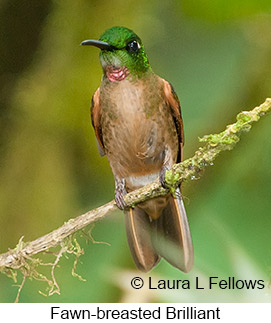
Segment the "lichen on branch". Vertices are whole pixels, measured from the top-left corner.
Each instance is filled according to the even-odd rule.
[[[201,142],[206,142],[204,146],[199,148],[195,153],[194,156],[186,160],[179,164],[175,164],[166,174],[166,180],[169,186],[177,186],[182,182],[189,179],[193,179],[200,176],[199,175],[204,168],[209,165],[212,165],[216,157],[222,152],[228,150],[232,150],[237,143],[239,142],[241,134],[250,130],[253,123],[257,122],[261,117],[271,111],[271,98],[267,98],[264,103],[250,111],[244,111],[238,114],[236,118],[236,122],[227,126],[225,130],[217,134],[206,135],[198,140]]]

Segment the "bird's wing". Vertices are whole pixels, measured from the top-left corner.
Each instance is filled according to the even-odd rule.
[[[177,162],[181,162],[182,160],[182,153],[184,142],[183,122],[182,120],[180,103],[176,93],[174,90],[173,86],[168,82],[164,80],[164,93],[166,101],[171,110],[178,136],[179,142],[179,146],[180,144]]]
[[[100,105],[100,92],[99,87],[94,94],[92,98],[91,105],[91,121],[95,132],[98,150],[101,156],[104,156],[105,154],[103,142],[102,133],[102,129],[100,123],[100,110],[101,112]]]

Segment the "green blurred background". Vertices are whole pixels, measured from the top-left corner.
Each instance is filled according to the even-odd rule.
[[[5,252],[16,245],[22,235],[27,242],[51,231],[70,219],[114,199],[114,182],[107,160],[98,156],[89,110],[91,96],[99,85],[101,73],[97,49],[79,47],[81,40],[98,37],[107,28],[118,24],[129,27],[139,34],[143,41],[154,71],[172,83],[181,101],[185,130],[185,158],[191,156],[198,146],[198,136],[222,131],[226,125],[234,122],[237,112],[255,107],[271,94],[271,28],[270,1],[212,0],[149,1],[141,0],[53,0],[2,0],[0,6],[0,219],[0,253]],[[183,184],[183,191],[195,249],[195,267],[189,274],[183,274],[163,261],[149,274],[155,279],[190,279],[192,283],[197,275],[203,283],[210,276],[225,278],[233,276],[237,279],[265,279],[266,289],[253,291],[218,289],[196,291],[193,286],[190,290],[150,291],[146,288],[134,292],[129,285],[133,276],[149,277],[137,271],[132,261],[126,240],[122,212],[115,212],[96,224],[91,234],[96,241],[110,243],[86,243],[84,238],[78,239],[85,250],[76,271],[87,280],[83,282],[71,275],[74,256],[63,257],[55,273],[62,294],[43,297],[38,291],[46,292],[46,283],[27,280],[20,296],[20,302],[118,302],[122,301],[223,302],[271,302],[271,291],[268,286],[271,275],[271,169],[270,165],[271,155],[271,116],[267,116],[244,135],[234,151],[225,153],[216,160],[215,165],[206,170],[201,180]],[[14,302],[18,289],[8,277],[0,275],[0,302]]]

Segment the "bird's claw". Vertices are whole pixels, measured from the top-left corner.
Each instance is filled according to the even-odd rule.
[[[159,174],[159,179],[161,184],[163,188],[168,188],[168,184],[166,183],[165,176],[167,170],[168,170],[170,169],[166,166],[162,166],[162,168]]]
[[[123,210],[128,207],[127,206],[127,205],[125,201],[124,200],[124,194],[120,192],[116,191],[115,196],[115,200],[116,204],[119,209]]]
[[[127,206],[126,202],[124,201],[124,197],[127,193],[125,187],[124,181],[118,181],[116,184],[115,196],[115,200],[116,204],[119,209],[123,210],[128,207]]]

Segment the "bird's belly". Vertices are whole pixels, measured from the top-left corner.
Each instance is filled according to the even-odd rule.
[[[118,118],[117,120],[113,120],[107,125],[106,135],[103,135],[104,143],[108,159],[115,175],[122,178],[143,176],[159,172],[163,164],[164,157],[165,143],[163,132],[159,130],[157,124],[152,120],[147,118],[140,112],[129,118]]]
[[[178,141],[176,129],[170,110],[167,106],[163,96],[163,87],[156,78],[152,81],[153,87],[148,86],[142,81],[138,81],[136,84],[127,80],[107,85],[101,89],[101,122],[103,142],[106,154],[115,177],[122,178],[129,182],[129,178],[132,189],[143,186],[149,182],[153,182],[154,176],[158,175],[165,161],[165,151],[169,148],[174,162],[176,161],[178,149]]]

